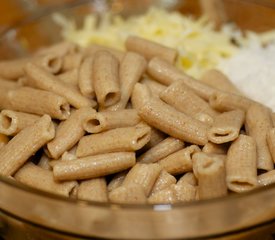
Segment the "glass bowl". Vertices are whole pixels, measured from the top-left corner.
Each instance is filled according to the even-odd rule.
[[[275,231],[275,184],[246,193],[210,200],[181,204],[149,205],[127,205],[75,200],[40,191],[18,183],[11,179],[0,176],[0,234],[6,239],[34,240],[59,239],[197,239],[266,239],[262,236],[269,235]],[[60,12],[66,16],[70,16],[80,22],[86,14],[91,13],[98,14],[110,9],[123,15],[133,14],[144,11],[150,5],[161,1],[144,1],[145,6],[137,8],[130,4],[117,7],[117,1],[102,1],[106,4],[98,7],[98,1],[80,1],[55,9],[46,9],[46,11],[37,13],[17,26],[6,31],[0,38],[0,58],[9,58],[23,56],[43,46],[51,44],[60,40],[59,28],[52,19],[52,12]],[[233,5],[241,3],[237,8],[243,4],[252,4],[245,1],[226,1],[226,9],[231,13],[230,17],[239,17],[233,9]],[[175,5],[183,12],[186,8],[181,5]],[[182,3],[186,1],[174,1],[175,4]],[[122,1],[123,4],[133,2],[134,1]],[[255,9],[262,8],[256,3]],[[268,12],[273,6],[267,6]],[[195,6],[194,13],[199,13]],[[253,27],[253,25],[246,25],[246,27]]]

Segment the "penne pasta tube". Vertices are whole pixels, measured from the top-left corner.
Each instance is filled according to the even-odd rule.
[[[9,99],[9,94],[8,94],[10,90],[16,89],[18,86],[15,82],[11,81],[5,80],[0,79],[0,110],[7,108],[10,108]]]
[[[58,55],[58,56],[62,57],[68,54],[75,53],[77,50],[77,46],[75,43],[64,41],[62,41],[57,43],[46,47],[38,50],[36,53],[36,55],[40,55],[53,54],[51,53]]]
[[[86,200],[100,202],[106,202],[108,201],[107,190],[107,186],[106,181],[104,177],[100,177],[102,178],[96,178],[82,181],[79,185],[77,194],[77,198],[82,200]]]
[[[177,181],[175,177],[167,172],[166,170],[162,170],[153,187],[151,193],[151,195],[155,194],[155,193],[160,191],[170,186],[171,185],[176,183]]]
[[[153,204],[168,204],[177,203],[178,201],[177,193],[175,188],[175,184],[171,184],[170,186],[155,193],[151,195],[148,199],[148,203]]]
[[[66,99],[54,93],[48,91],[40,90],[28,87],[22,87],[17,89],[11,90],[8,93],[7,103],[5,108],[10,109],[17,111],[23,112],[40,115],[47,114],[54,118],[61,120],[67,119],[70,114],[70,107]]]
[[[195,201],[196,199],[197,191],[197,187],[193,185],[188,183],[189,182],[180,182],[175,185],[175,190],[178,201],[182,202],[186,202]]]
[[[61,69],[63,61],[63,60],[58,54],[54,53],[48,53],[50,54],[42,55],[44,56],[35,57],[32,59],[30,59],[30,62],[33,62],[42,67],[49,72],[54,74],[58,73]],[[23,68],[26,66],[24,65],[21,67]]]
[[[76,145],[68,151],[66,151],[62,154],[61,159],[61,160],[66,161],[75,160],[77,159],[76,154],[77,145]]]
[[[64,55],[63,59],[62,70],[63,71],[65,72],[79,67],[81,64],[84,56],[83,55],[81,52],[75,52],[77,53],[72,53]]]
[[[65,98],[70,104],[76,108],[87,107],[92,106],[90,107],[94,107],[96,104],[95,100],[88,99],[83,96],[77,91],[71,88],[67,85],[60,81],[58,81],[58,78],[50,73],[49,73],[39,66],[32,63],[28,63],[25,67],[25,71],[28,78],[28,85],[37,88],[55,93]]]
[[[229,80],[227,76],[225,75],[220,71],[216,69],[210,69],[203,74],[200,80],[202,82],[210,86],[219,90],[235,94],[239,95],[243,95],[242,94],[233,83]]]
[[[131,152],[119,152],[113,153],[104,154],[82,158],[72,161],[60,161],[54,165],[53,170],[54,178],[57,180],[79,180],[93,178],[101,177],[123,171],[135,165],[136,160],[135,153]]]
[[[52,168],[50,164],[51,159],[45,154],[44,153],[37,164],[37,166],[43,169],[48,170],[52,170]]]
[[[201,82],[194,79],[178,69],[177,67],[170,63],[162,59],[158,58],[153,58],[148,64],[147,71],[152,78],[161,83],[165,85],[169,85],[179,80],[183,82],[200,97],[208,101],[210,97],[217,89],[211,87]]]
[[[117,173],[112,179],[109,183],[107,187],[108,191],[110,192],[117,188],[121,186],[128,172],[129,171],[122,171],[124,172]]]
[[[109,193],[109,200],[114,203],[127,204],[143,204],[147,202],[147,199],[142,186],[137,184],[130,184],[132,185],[122,186],[121,186],[117,188],[110,192]]]
[[[141,120],[136,110],[134,109],[121,109],[123,110],[111,111],[97,112],[91,115],[84,119],[83,124],[83,129],[89,133],[97,133],[116,128],[129,127],[137,125],[140,121]]]
[[[118,60],[114,57],[107,51],[100,51],[95,54],[94,58],[93,69],[94,69],[93,74],[93,84],[97,100],[101,108],[105,108],[115,104],[120,100],[121,95],[119,85],[119,64]]]
[[[147,126],[140,126],[136,125],[138,126],[132,127],[118,128],[109,130],[101,133],[89,135],[84,137],[80,139],[77,149],[76,155],[79,157],[83,157],[91,155],[114,152],[119,152],[124,151],[126,152],[131,151],[135,151],[141,149],[150,139],[150,135],[151,129]]]
[[[52,172],[50,171],[37,166],[31,162],[27,163],[23,166],[23,167],[18,170],[14,176],[15,179],[20,182],[27,185],[37,189],[42,190],[49,192],[54,193],[68,197],[70,193],[77,184],[77,182],[75,181],[61,182],[63,183],[54,181]]]
[[[30,60],[27,58],[18,58],[20,59],[4,60],[0,61],[0,77],[11,80],[16,80],[23,76],[24,76],[24,68],[25,64]]]
[[[61,81],[65,83],[76,87],[75,88],[79,87],[78,86],[78,69],[73,69],[68,71],[67,71],[57,75],[57,76],[59,79]]]
[[[0,133],[0,149],[4,146],[9,142],[9,138],[5,135]]]
[[[155,183],[159,176],[161,171],[161,167],[157,164],[143,164],[137,163],[127,174],[124,180],[122,186],[126,186],[130,185],[134,183],[142,186],[144,190],[146,196],[149,196],[153,188]]]
[[[45,115],[42,117],[32,125],[24,129],[8,142],[9,143],[0,149],[0,175],[9,176],[13,175],[33,154],[45,144],[49,141],[54,138],[55,132],[54,126],[49,115]]]
[[[192,145],[173,153],[169,155],[165,158],[161,159],[158,163],[161,167],[169,173],[173,175],[176,175],[191,171],[192,171],[193,167],[192,160],[192,156],[196,153],[201,151],[199,147],[195,145]]]
[[[152,93],[153,94],[157,96],[159,96],[161,92],[163,92],[166,88],[166,86],[160,83],[158,83],[158,82],[146,77],[147,78],[143,78],[140,82],[141,83],[147,85]]]
[[[144,104],[138,111],[141,118],[150,125],[176,138],[195,144],[202,145],[206,144],[208,140],[207,137],[208,126],[207,125],[180,112],[175,109],[167,104],[158,99],[152,98]]]
[[[227,153],[228,148],[227,144],[216,144],[211,142],[207,142],[209,143],[206,143],[202,149],[202,152],[206,153],[221,154],[226,155]]]
[[[77,184],[72,190],[70,193],[69,197],[75,199],[77,199],[77,196],[79,184]]]
[[[93,63],[94,57],[92,56],[88,56],[90,57],[85,58],[81,65],[80,64],[78,79],[78,83],[80,91],[82,94],[83,95],[90,98],[94,98],[95,97],[95,93],[93,83]]]
[[[209,101],[210,106],[216,110],[222,112],[226,111],[230,111],[238,109],[242,110],[246,112],[251,105],[255,103],[254,101],[243,96],[238,95],[226,92],[218,91],[216,91],[210,96]]]
[[[258,184],[261,186],[266,186],[275,182],[275,170],[271,170],[271,171],[266,172],[262,174],[258,175]]]
[[[0,78],[0,88],[4,93],[6,90],[7,89],[12,89],[16,88],[20,86],[17,82],[12,81]]]
[[[229,190],[236,192],[242,192],[250,190],[257,186],[257,168],[256,149],[256,145],[255,141],[252,137],[241,134],[231,145],[228,151],[226,163],[226,175],[227,173],[226,179],[227,185]]]
[[[142,107],[146,102],[147,101],[151,98],[152,94],[150,90],[147,85],[142,84],[140,83],[136,83],[133,90],[131,98],[131,102],[134,109],[138,109]]]
[[[210,154],[199,152],[194,154],[192,159],[193,161],[193,169],[196,176],[198,180],[198,191],[199,199],[209,199],[223,196],[227,195],[226,174],[224,161],[226,156]]]
[[[166,134],[164,134],[164,133],[160,131],[155,128],[151,127],[151,136],[149,141],[142,149],[142,150],[146,151],[150,149],[155,146],[166,138]]]
[[[123,58],[124,58],[125,54],[124,52],[113,48],[110,48],[106,46],[95,44],[93,42],[93,44],[86,48],[85,51],[86,55],[89,56],[93,55],[99,51],[106,51],[113,55],[119,62],[122,62]]]
[[[271,117],[273,124],[274,127],[275,125],[275,112],[273,112],[271,113]]]
[[[271,154],[273,161],[274,163],[275,161],[275,128],[271,128],[273,129],[268,130],[267,135],[267,142],[270,154]]]
[[[200,116],[202,116],[199,114],[204,114],[209,116],[212,119],[207,123],[212,124],[213,122],[213,118],[217,116],[219,114],[214,110],[212,109],[208,103],[193,92],[190,88],[186,86],[184,82],[180,81],[177,81],[165,89],[160,95],[160,97],[163,101],[172,106],[179,111],[184,113],[198,120],[201,120]]]
[[[212,142],[218,144],[220,144],[230,142],[235,140],[239,135],[240,130],[244,123],[245,119],[245,112],[241,110],[237,109],[238,110],[234,110],[227,112],[225,112],[216,117],[212,126],[209,130],[208,133],[208,139]]]
[[[18,112],[10,110],[3,110],[0,114],[0,133],[10,136],[14,136],[15,135],[23,129],[31,125],[40,118],[38,115],[30,114],[22,112]]]
[[[257,152],[257,168],[265,170],[272,170],[274,167],[274,163],[270,152],[268,146],[267,142],[267,138],[268,132],[272,129],[273,125],[269,109],[262,105],[258,104],[253,104],[248,110],[246,114],[245,128],[248,135],[254,138],[256,142]]]
[[[124,57],[120,65],[119,73],[120,85],[121,96],[119,102],[107,109],[115,111],[119,109],[124,109],[126,106],[128,102],[133,91],[133,89],[135,85],[140,79],[146,68],[147,63],[145,59],[141,56],[135,53],[131,52],[127,52]]]
[[[184,184],[183,185],[187,183],[194,186],[197,186],[198,182],[197,184],[197,180],[193,172],[189,172],[185,173],[177,182],[177,186],[178,185]]]
[[[177,55],[177,51],[176,50],[157,43],[146,39],[135,36],[129,36],[126,40],[125,46],[126,45],[126,50],[136,52],[142,55],[147,59],[149,60],[154,57],[159,57],[171,63],[173,63],[176,59]]]
[[[158,161],[179,150],[183,148],[185,143],[180,140],[172,137],[167,137],[167,138],[163,140],[138,157],[138,162],[143,163],[153,163]]]
[[[48,156],[54,159],[58,159],[64,152],[70,149],[84,136],[85,132],[82,125],[83,125],[83,121],[87,116],[92,115],[95,111],[94,109],[90,108],[81,108],[71,113],[70,117],[65,121],[60,124],[59,125],[56,130],[56,134],[54,139],[47,144],[46,149],[45,149]]]

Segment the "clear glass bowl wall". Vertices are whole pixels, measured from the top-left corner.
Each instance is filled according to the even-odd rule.
[[[0,234],[7,239],[17,239],[24,240],[37,239],[41,240],[48,239],[211,239],[215,238],[228,239],[252,238],[264,234],[273,232],[275,221],[275,184],[243,194],[216,199],[185,204],[163,205],[149,205],[145,206],[108,204],[74,200],[39,191],[17,183],[10,179],[0,176]],[[39,12],[34,16],[2,35],[0,39],[0,59],[23,56],[40,47],[54,43],[61,39],[59,27],[52,20],[53,10],[49,9],[45,12]],[[89,13],[99,14],[107,10],[97,8],[94,1],[83,1],[55,11],[75,19],[80,23],[85,15]],[[118,11],[123,15],[135,14],[138,10],[129,3],[126,8],[115,9],[113,4],[117,1],[108,1],[108,10]],[[144,6],[138,9],[140,13],[145,10]],[[243,1],[230,1],[237,4]],[[274,6],[266,6],[270,9]],[[235,11],[235,17],[239,18]]]

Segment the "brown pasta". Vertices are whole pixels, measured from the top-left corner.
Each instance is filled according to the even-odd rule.
[[[0,149],[4,146],[9,142],[9,138],[5,135],[0,133]]]
[[[157,96],[159,96],[161,92],[163,92],[166,88],[166,86],[151,79],[147,77],[145,78],[144,78],[139,82],[148,86],[152,93],[153,94]]]
[[[274,163],[275,161],[275,128],[271,128],[273,129],[268,130],[267,135],[267,142],[270,154],[271,154],[273,161]]]
[[[66,54],[63,58],[62,71],[66,71],[71,70],[77,68],[81,65],[83,58],[83,54],[80,52],[76,52],[78,53],[74,53]]]
[[[94,178],[101,177],[123,171],[135,165],[136,162],[135,153],[131,152],[118,152],[116,153],[110,153],[93,156],[88,157],[70,161],[58,161],[53,167],[53,172],[55,180],[78,180]]]
[[[77,45],[71,42],[64,41],[60,41],[62,42],[59,42],[50,46],[48,46],[38,50],[36,53],[36,55],[40,55],[53,54],[51,53],[56,54],[61,57],[62,57],[68,54],[75,53],[77,50]]]
[[[61,73],[63,74],[58,74],[57,76],[60,80],[61,81],[75,87],[77,90],[78,84],[78,71],[79,73],[78,69],[72,69],[72,70]]]
[[[202,149],[202,152],[207,153],[219,154],[223,154],[225,155],[227,154],[228,146],[227,144],[217,144],[210,142],[206,143]]]
[[[115,175],[109,183],[107,187],[108,191],[110,192],[117,188],[121,186],[128,172],[129,171],[124,171],[116,174]]]
[[[138,126],[138,125],[134,127],[120,128],[109,130],[108,131],[83,137],[79,142],[76,154],[78,157],[82,157],[99,154],[112,152],[131,151],[135,151],[142,148],[150,139],[150,131],[151,131],[150,127],[144,126]]]
[[[139,109],[151,98],[152,94],[150,90],[147,85],[142,84],[140,83],[136,83],[133,90],[131,98],[131,102],[133,106],[133,108],[138,110]]]
[[[173,63],[175,60],[177,56],[177,51],[174,49],[165,46],[145,39],[135,36],[129,36],[126,41],[125,46],[126,44],[126,49],[130,51],[136,52],[142,55],[147,59],[149,60],[154,57],[159,57],[168,61],[169,62]]]
[[[48,115],[45,115],[42,117],[32,125],[24,129],[19,133],[3,147],[0,150],[0,174],[5,176],[9,176],[14,174],[33,154],[45,144],[49,141],[54,138],[55,132],[51,119]]]
[[[176,178],[172,175],[167,172],[168,171],[162,170],[153,187],[151,193],[151,195],[164,189],[177,182]]]
[[[272,171],[269,171],[265,173],[259,175],[258,178],[258,184],[261,186],[266,186],[275,182],[275,170],[270,170]]]

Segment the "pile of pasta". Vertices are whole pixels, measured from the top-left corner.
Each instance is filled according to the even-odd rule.
[[[174,65],[177,55],[177,50],[131,35],[125,43],[127,51],[123,52],[95,44],[83,49],[66,41],[40,50],[29,57],[0,62],[0,150],[0,175],[9,177],[32,187],[70,197],[92,201],[134,204],[157,203],[173,203],[221,197],[235,192],[240,193],[275,182],[274,162],[275,158],[275,131],[272,113],[270,109],[244,96],[221,72],[214,70],[207,71],[200,81],[188,76]]]

